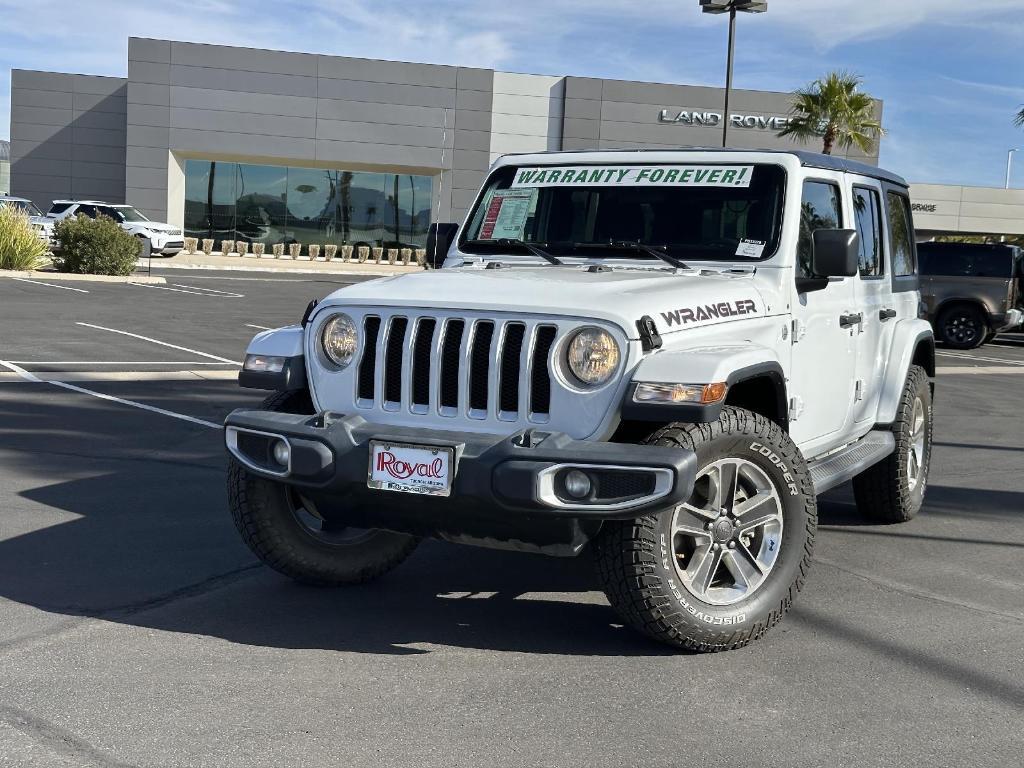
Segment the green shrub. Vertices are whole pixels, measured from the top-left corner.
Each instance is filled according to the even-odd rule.
[[[109,217],[101,216],[94,219],[81,216],[64,218],[55,227],[55,236],[60,247],[54,257],[54,264],[58,271],[67,272],[110,275],[129,275],[134,272],[142,243],[134,236],[125,231]]]
[[[48,247],[39,237],[28,216],[25,212],[9,205],[0,205],[0,269],[19,270],[34,270],[47,262]]]

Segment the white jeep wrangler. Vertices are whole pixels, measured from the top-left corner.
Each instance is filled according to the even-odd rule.
[[[379,576],[404,561],[424,535],[462,543],[568,556],[591,550],[609,600],[631,626],[670,645],[706,652],[739,647],[760,636],[787,612],[809,569],[817,520],[816,495],[851,479],[859,511],[876,522],[906,522],[921,508],[930,463],[934,345],[930,324],[920,318],[913,229],[906,182],[889,172],[827,156],[793,152],[686,150],[527,154],[498,159],[458,235],[435,226],[431,253],[447,254],[441,269],[352,285],[310,305],[300,325],[260,333],[248,348],[240,385],[275,390],[260,410],[236,410],[226,419],[231,514],[248,546],[268,565],[302,582],[345,585]]]

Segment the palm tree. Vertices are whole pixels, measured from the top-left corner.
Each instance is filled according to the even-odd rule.
[[[779,132],[778,136],[791,136],[802,143],[814,138],[822,138],[822,152],[830,155],[836,144],[846,150],[854,145],[865,153],[869,152],[877,139],[885,133],[874,113],[874,102],[871,96],[858,90],[862,80],[859,76],[845,72],[832,72],[827,75],[794,92],[794,103],[790,119],[786,127]]]
[[[1024,105],[1020,110],[1015,116],[1014,120],[1014,124],[1019,127],[1024,127]]]

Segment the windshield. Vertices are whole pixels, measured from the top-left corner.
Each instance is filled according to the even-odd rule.
[[[144,222],[149,220],[145,216],[131,206],[117,206],[113,208],[128,222]]]
[[[462,235],[459,247],[467,253],[486,254],[507,250],[510,240],[535,244],[556,255],[595,258],[629,258],[653,260],[657,257],[635,244],[649,246],[681,259],[760,260],[773,256],[779,241],[786,174],[780,166],[765,164],[509,166],[493,173]]]
[[[20,210],[31,216],[41,216],[43,215],[39,209],[30,201],[14,200],[0,200],[0,206],[9,206],[15,209]]]

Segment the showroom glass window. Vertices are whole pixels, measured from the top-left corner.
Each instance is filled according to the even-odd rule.
[[[890,191],[886,195],[892,246],[892,270],[894,276],[906,276],[915,274],[916,268],[914,250],[914,238],[911,224],[910,199],[903,195]]]
[[[830,182],[809,180],[804,182],[802,192],[800,226],[798,245],[797,277],[812,277],[813,232],[818,229],[832,229],[841,227],[841,199],[838,185]]]
[[[424,247],[431,214],[432,178],[428,176],[189,160],[185,164],[186,182],[185,227],[187,235],[199,238],[232,239],[269,245],[278,243],[328,244],[393,248]]]
[[[859,239],[859,272],[862,277],[876,277],[884,274],[884,261],[882,251],[881,224],[881,203],[879,193],[871,188],[856,186],[853,189],[854,216]]]

